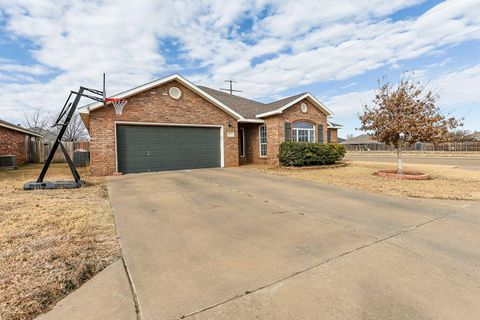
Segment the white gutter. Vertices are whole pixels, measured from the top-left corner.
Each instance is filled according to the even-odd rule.
[[[244,117],[218,100],[199,88],[195,85],[189,81],[178,74],[174,74],[167,77],[153,81],[149,83],[139,86],[113,96],[111,97],[116,98],[127,98],[134,95],[145,91],[165,83],[167,83],[173,80],[177,80],[191,90],[195,92],[218,107],[231,115],[239,120],[245,120]],[[89,112],[103,107],[103,102],[97,102],[82,107],[78,112],[85,114],[89,114]]]
[[[331,117],[334,115],[333,112],[324,105],[317,99],[312,95],[310,93],[306,93],[293,101],[275,110],[256,115],[257,118],[261,118],[279,114],[283,113],[283,111],[302,100],[306,98],[310,100],[317,108],[326,113],[327,117]]]
[[[29,131],[25,129],[19,128],[14,126],[10,126],[6,124],[2,123],[0,123],[0,126],[3,127],[16,131],[24,133],[29,135],[34,136],[41,138],[43,138],[43,136],[39,134]]]

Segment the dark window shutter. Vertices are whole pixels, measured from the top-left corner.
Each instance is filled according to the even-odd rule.
[[[319,124],[318,127],[318,143],[323,143],[323,124]]]
[[[291,123],[287,122],[286,121],[284,125],[285,131],[285,140],[286,142],[290,142],[292,140],[291,137]]]
[[[327,142],[330,143],[331,143],[331,130],[327,130]]]

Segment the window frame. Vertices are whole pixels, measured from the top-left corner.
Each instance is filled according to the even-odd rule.
[[[241,140],[240,149],[240,157],[244,158],[246,156],[246,152],[245,147],[246,147],[245,138],[245,129],[243,128],[239,128]]]
[[[267,133],[267,129],[265,124],[263,124],[259,126],[259,157],[262,158],[266,158],[268,155],[268,146]],[[264,132],[264,134],[265,142],[262,142],[262,128]],[[263,144],[265,147],[265,154],[262,154],[262,148]]]
[[[317,127],[313,124],[309,122],[305,121],[297,121],[292,124],[292,141],[295,142],[302,142],[315,143],[316,136],[315,132]],[[299,141],[299,131],[306,131],[307,139],[309,141]],[[299,124],[297,123],[305,123],[311,125],[311,128],[295,128],[295,124]]]

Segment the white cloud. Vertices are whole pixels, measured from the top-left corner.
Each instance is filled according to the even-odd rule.
[[[233,78],[240,82],[241,89],[250,97],[277,96],[288,88],[336,79],[345,79],[385,65],[394,65],[403,60],[437,52],[445,46],[457,44],[467,40],[480,39],[480,7],[476,0],[445,1],[420,17],[397,21],[388,20],[389,14],[416,4],[420,0],[368,1],[345,1],[331,5],[330,1],[291,0],[287,1],[263,0],[246,0],[230,2],[215,0],[170,2],[145,0],[66,1],[0,0],[0,10],[6,23],[5,32],[16,41],[27,40],[35,44],[29,53],[36,62],[32,65],[0,60],[0,80],[1,114],[13,118],[22,113],[22,108],[43,107],[51,111],[56,111],[69,91],[81,85],[99,88],[102,73],[107,72],[109,93],[124,90],[152,79],[155,75],[168,73],[173,70],[182,72],[182,66],[167,65],[169,51],[160,49],[164,39],[174,39],[180,49],[178,58],[184,59],[189,67],[205,67],[207,71],[191,76],[194,81],[214,87],[222,87],[226,78]],[[237,23],[243,19],[250,19],[251,31],[245,32]],[[357,93],[352,93],[345,101],[330,99],[335,107],[353,99]],[[47,82],[35,81],[35,76],[56,74]],[[266,10],[270,13],[264,19],[259,18],[258,14]],[[350,112],[348,107],[340,107],[340,112]],[[260,63],[252,65],[254,58],[260,58]],[[23,76],[26,82],[17,82]]]
[[[457,108],[467,104],[477,104],[477,109],[480,105],[480,64],[475,66],[456,71],[449,72],[441,75],[431,81],[431,85],[439,91],[441,99],[440,100],[441,104],[447,108]]]
[[[8,63],[4,63],[6,64],[0,64],[0,71],[11,72],[26,74],[35,75],[44,75],[49,73],[50,71],[49,69],[43,66],[39,65],[33,65],[31,66],[27,65],[23,65]]]
[[[446,72],[439,74],[434,77],[430,77],[427,70],[421,70],[415,71],[415,78],[419,80],[423,83],[428,83],[427,89],[439,93],[440,97],[438,104],[445,113],[453,113],[456,117],[461,118],[474,112],[478,112],[478,107],[480,104],[480,91],[478,87],[480,83],[480,64],[474,66],[455,71]],[[334,110],[336,117],[342,121],[352,123],[359,127],[359,122],[357,118],[357,114],[361,113],[365,105],[370,105],[375,95],[375,88],[369,90],[352,92],[348,93],[324,98],[323,101],[330,109]],[[467,129],[474,130],[478,130],[478,124],[475,126],[475,119],[467,119]],[[353,126],[347,128],[346,133],[353,133]],[[395,83],[394,79],[390,80]]]

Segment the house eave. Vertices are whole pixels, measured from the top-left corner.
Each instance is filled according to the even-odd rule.
[[[289,108],[304,99],[306,99],[310,100],[310,102],[327,116],[327,118],[331,117],[334,115],[332,111],[328,108],[310,93],[306,93],[298,98],[283,106],[277,109],[267,112],[259,114],[256,115],[256,118],[262,118],[280,114],[285,110]]]
[[[264,123],[264,120],[262,119],[242,119],[237,121],[239,122],[237,123]]]
[[[41,138],[43,138],[43,136],[39,134],[32,132],[28,130],[24,130],[20,128],[12,126],[6,125],[8,124],[0,123],[0,127],[2,127],[19,132],[23,133],[27,135],[33,136]]]
[[[178,74],[174,74],[148,83],[123,92],[112,96],[112,98],[128,98],[132,96],[169,82],[175,80],[179,82],[185,86],[189,89],[198,94],[207,100],[238,120],[244,120],[244,117],[218,100],[207,93],[180,75]],[[83,119],[87,119],[90,112],[103,107],[105,105],[101,102],[96,102],[91,104],[86,105],[79,109],[79,113],[84,114]]]

